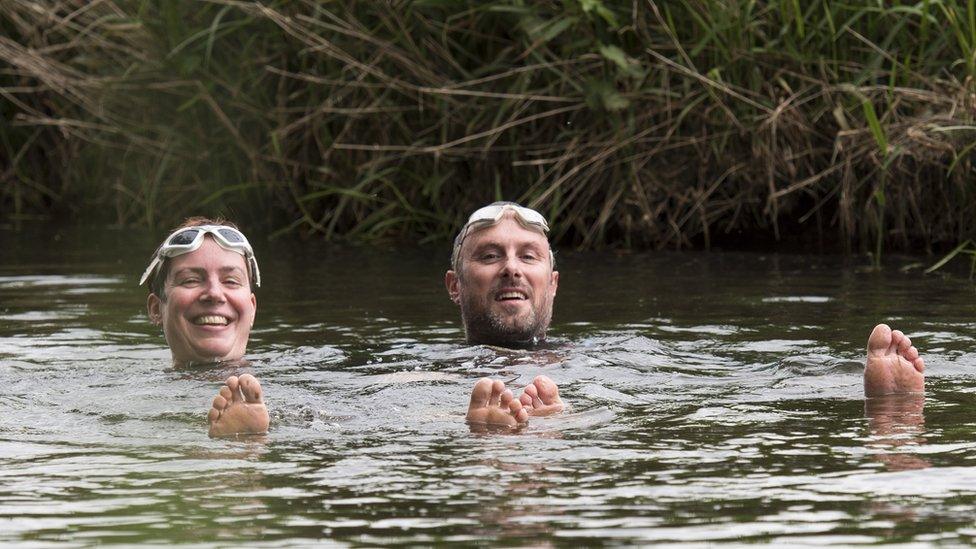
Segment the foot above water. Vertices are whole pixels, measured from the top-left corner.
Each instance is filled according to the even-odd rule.
[[[890,394],[913,393],[920,393],[924,391],[924,362],[908,337],[898,330],[891,330],[887,324],[878,324],[869,337],[864,375],[864,390],[866,398]]]
[[[243,434],[262,434],[267,432],[270,421],[269,415],[263,399],[261,386],[257,379],[248,373],[239,377],[233,376],[228,378],[213,401],[212,407],[207,415],[210,426],[209,433],[210,437],[222,437]]]
[[[528,413],[523,407],[521,402],[513,396],[512,392],[505,388],[505,384],[501,381],[482,378],[475,385],[472,391],[466,420],[474,430],[479,430],[485,427],[508,429],[516,429],[526,424],[528,420]]]
[[[543,375],[539,375],[534,379],[532,383],[526,386],[520,398],[523,408],[527,410],[529,415],[537,417],[551,415],[560,412],[564,409],[564,402],[559,398],[558,386],[549,378]]]

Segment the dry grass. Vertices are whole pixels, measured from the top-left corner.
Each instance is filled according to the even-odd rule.
[[[852,5],[833,2],[638,1],[488,2],[437,0],[383,3],[369,1],[171,2],[0,0],[0,90],[4,123],[0,128],[0,216],[13,220],[64,213],[121,224],[168,225],[188,214],[217,212],[283,233],[338,239],[446,240],[473,207],[498,198],[517,200],[547,213],[560,244],[582,247],[707,247],[715,243],[813,237],[880,255],[883,246],[917,250],[952,245],[974,236],[972,209],[973,149],[976,144],[976,8],[971,0]]]

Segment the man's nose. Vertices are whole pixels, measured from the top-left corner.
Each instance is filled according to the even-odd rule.
[[[516,254],[511,254],[506,256],[502,276],[509,277],[518,278],[522,277],[520,260]]]

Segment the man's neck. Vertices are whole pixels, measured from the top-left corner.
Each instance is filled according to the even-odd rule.
[[[512,349],[525,350],[529,350],[537,348],[545,343],[545,337],[541,337],[534,336],[529,339],[523,340],[503,338],[481,337],[469,334],[467,338],[468,343],[474,345],[484,345]]]

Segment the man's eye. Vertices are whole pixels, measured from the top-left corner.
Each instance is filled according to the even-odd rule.
[[[530,253],[528,254],[523,254],[522,259],[528,261],[536,261],[538,258],[538,256],[534,254]]]
[[[493,260],[498,258],[500,256],[496,253],[490,252],[489,253],[485,253],[481,255],[481,259],[484,260]]]

